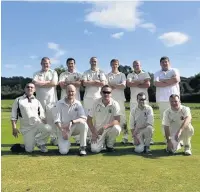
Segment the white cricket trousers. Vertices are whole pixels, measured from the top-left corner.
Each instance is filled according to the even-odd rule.
[[[119,136],[119,135],[121,131],[121,127],[119,125],[115,125],[115,126],[109,128],[103,131],[102,135],[99,135],[99,140],[98,138],[97,143],[91,143],[91,152],[95,153],[99,153],[103,148],[104,143],[107,147],[112,148],[113,148],[114,145],[116,140],[116,137]]]
[[[191,149],[191,137],[192,137],[194,133],[194,129],[191,125],[190,127],[185,128],[182,132],[179,139],[179,141],[178,143],[175,139],[176,132],[179,130],[176,131],[170,130],[171,134],[171,138],[173,139],[171,139],[173,146],[173,150],[174,152],[180,149],[181,148],[180,143],[180,141],[183,142],[184,148],[192,150]]]
[[[25,131],[22,132],[25,148],[26,152],[31,152],[33,151],[36,144],[39,145],[43,145],[47,143],[49,137],[52,130],[51,126],[48,125],[41,122],[38,122],[35,127],[31,128],[31,130]]]
[[[70,136],[73,136],[81,134],[80,135],[80,147],[85,147],[86,145],[86,141],[88,129],[88,126],[86,122],[82,123],[77,123],[73,124],[70,131],[68,135],[68,140],[63,139],[62,134],[62,133],[59,129],[58,132],[58,146],[60,154],[64,154],[63,155],[68,153],[70,148],[70,144],[71,145],[69,140]]]
[[[162,123],[164,111],[168,109],[169,107],[170,109],[170,103],[168,102],[158,102],[159,109],[160,115],[160,119]],[[165,126],[161,125],[161,131],[164,137],[165,137],[165,134],[164,127]]]
[[[147,126],[146,128],[140,129],[139,128],[138,132],[137,136],[136,136],[139,141],[139,143],[145,146],[150,146],[151,139],[153,134],[153,127],[151,126]]]

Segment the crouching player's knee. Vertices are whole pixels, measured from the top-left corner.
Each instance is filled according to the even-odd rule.
[[[121,126],[119,125],[114,125],[112,129],[112,132],[116,134],[116,136],[119,136],[121,131]]]
[[[99,153],[101,150],[103,148],[96,143],[92,143],[91,146],[91,152],[94,153]]]
[[[61,144],[60,142],[58,145],[60,154],[64,155],[68,154],[70,147],[70,142],[69,141],[65,141],[65,143]]]

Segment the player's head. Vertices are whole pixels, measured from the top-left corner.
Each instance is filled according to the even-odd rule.
[[[114,71],[118,70],[119,64],[119,60],[117,59],[113,59],[110,61],[110,65],[113,71]]]
[[[76,87],[73,85],[71,84],[67,86],[66,89],[67,98],[70,99],[74,99],[76,94]]]
[[[35,85],[32,83],[27,83],[25,87],[25,93],[26,95],[31,96],[34,94],[35,90]]]
[[[43,57],[41,60],[41,64],[43,72],[44,71],[48,71],[49,67],[50,69],[50,63],[51,65],[50,60],[48,57]]]
[[[92,70],[97,68],[97,66],[98,62],[97,57],[92,57],[90,58],[90,62],[91,68]]]
[[[111,97],[112,88],[108,85],[104,85],[101,89],[101,95],[103,99],[104,100],[105,100],[109,101]]]
[[[161,57],[160,61],[160,65],[163,71],[165,71],[169,70],[170,65],[170,61],[168,57],[164,56],[165,57]]]
[[[181,104],[180,100],[180,96],[176,94],[172,94],[169,98],[170,104],[172,109],[178,110],[179,109]]]
[[[140,72],[141,70],[141,64],[139,60],[135,60],[134,62],[133,60],[133,68],[135,72]]]
[[[75,67],[75,65],[76,63],[74,58],[68,58],[66,62],[66,64],[69,72],[70,71],[74,71]]]
[[[143,107],[145,105],[146,97],[145,93],[143,92],[141,92],[137,94],[137,99],[138,105],[139,107]]]

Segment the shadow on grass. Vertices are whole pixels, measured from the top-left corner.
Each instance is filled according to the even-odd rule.
[[[123,144],[119,142],[118,141],[115,145],[115,151],[113,152],[101,151],[100,155],[101,154],[104,156],[110,157],[119,156],[124,156],[128,155],[139,156],[146,158],[155,159],[162,157],[172,156],[171,154],[169,154],[163,149],[153,149],[151,154],[143,153],[139,154],[134,152],[134,147],[131,143],[125,144]],[[61,155],[58,150],[58,148],[57,146],[53,146],[54,149],[48,149],[48,153],[44,153],[40,152],[36,147],[36,150],[34,152],[30,153],[25,153],[27,152],[21,153],[14,153],[10,151],[10,148],[1,151],[1,156],[5,156],[12,155],[16,156],[17,155],[26,155],[31,157],[46,156],[75,156],[79,155],[79,146],[75,146],[77,145],[75,143],[71,143],[71,147],[69,153],[66,155]],[[90,156],[96,155],[95,153],[91,153],[90,150],[87,149],[87,155]],[[1,147],[10,147],[14,144],[2,144]],[[154,145],[164,145],[164,143],[162,142],[155,142]],[[180,155],[183,155],[183,152],[178,152],[174,154],[173,155],[173,156]],[[47,146],[52,146],[51,144],[47,144]]]

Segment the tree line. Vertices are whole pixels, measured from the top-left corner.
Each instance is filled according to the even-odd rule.
[[[10,78],[5,77],[1,77],[1,99],[14,99],[24,93],[24,88],[26,84],[32,81],[32,79],[30,78],[26,78],[19,76],[15,76],[13,77],[8,77]],[[181,97],[182,102],[196,103],[200,103],[200,73],[188,78],[184,77],[181,77],[180,87]],[[153,84],[153,74],[149,73],[151,78],[151,85],[149,89],[148,88],[149,98],[150,102],[155,102],[155,93],[156,89],[154,85]],[[120,65],[119,67],[119,71],[123,73],[127,76],[128,74],[132,72],[132,68],[129,66],[124,66]],[[126,87],[124,91],[127,103],[129,100],[130,102],[130,88]],[[66,70],[63,66],[59,66],[61,67],[55,68],[55,69],[59,75]],[[83,99],[84,91],[85,88],[82,86],[80,89],[81,99]],[[61,93],[61,89],[58,85],[57,88],[58,98],[60,98]]]

